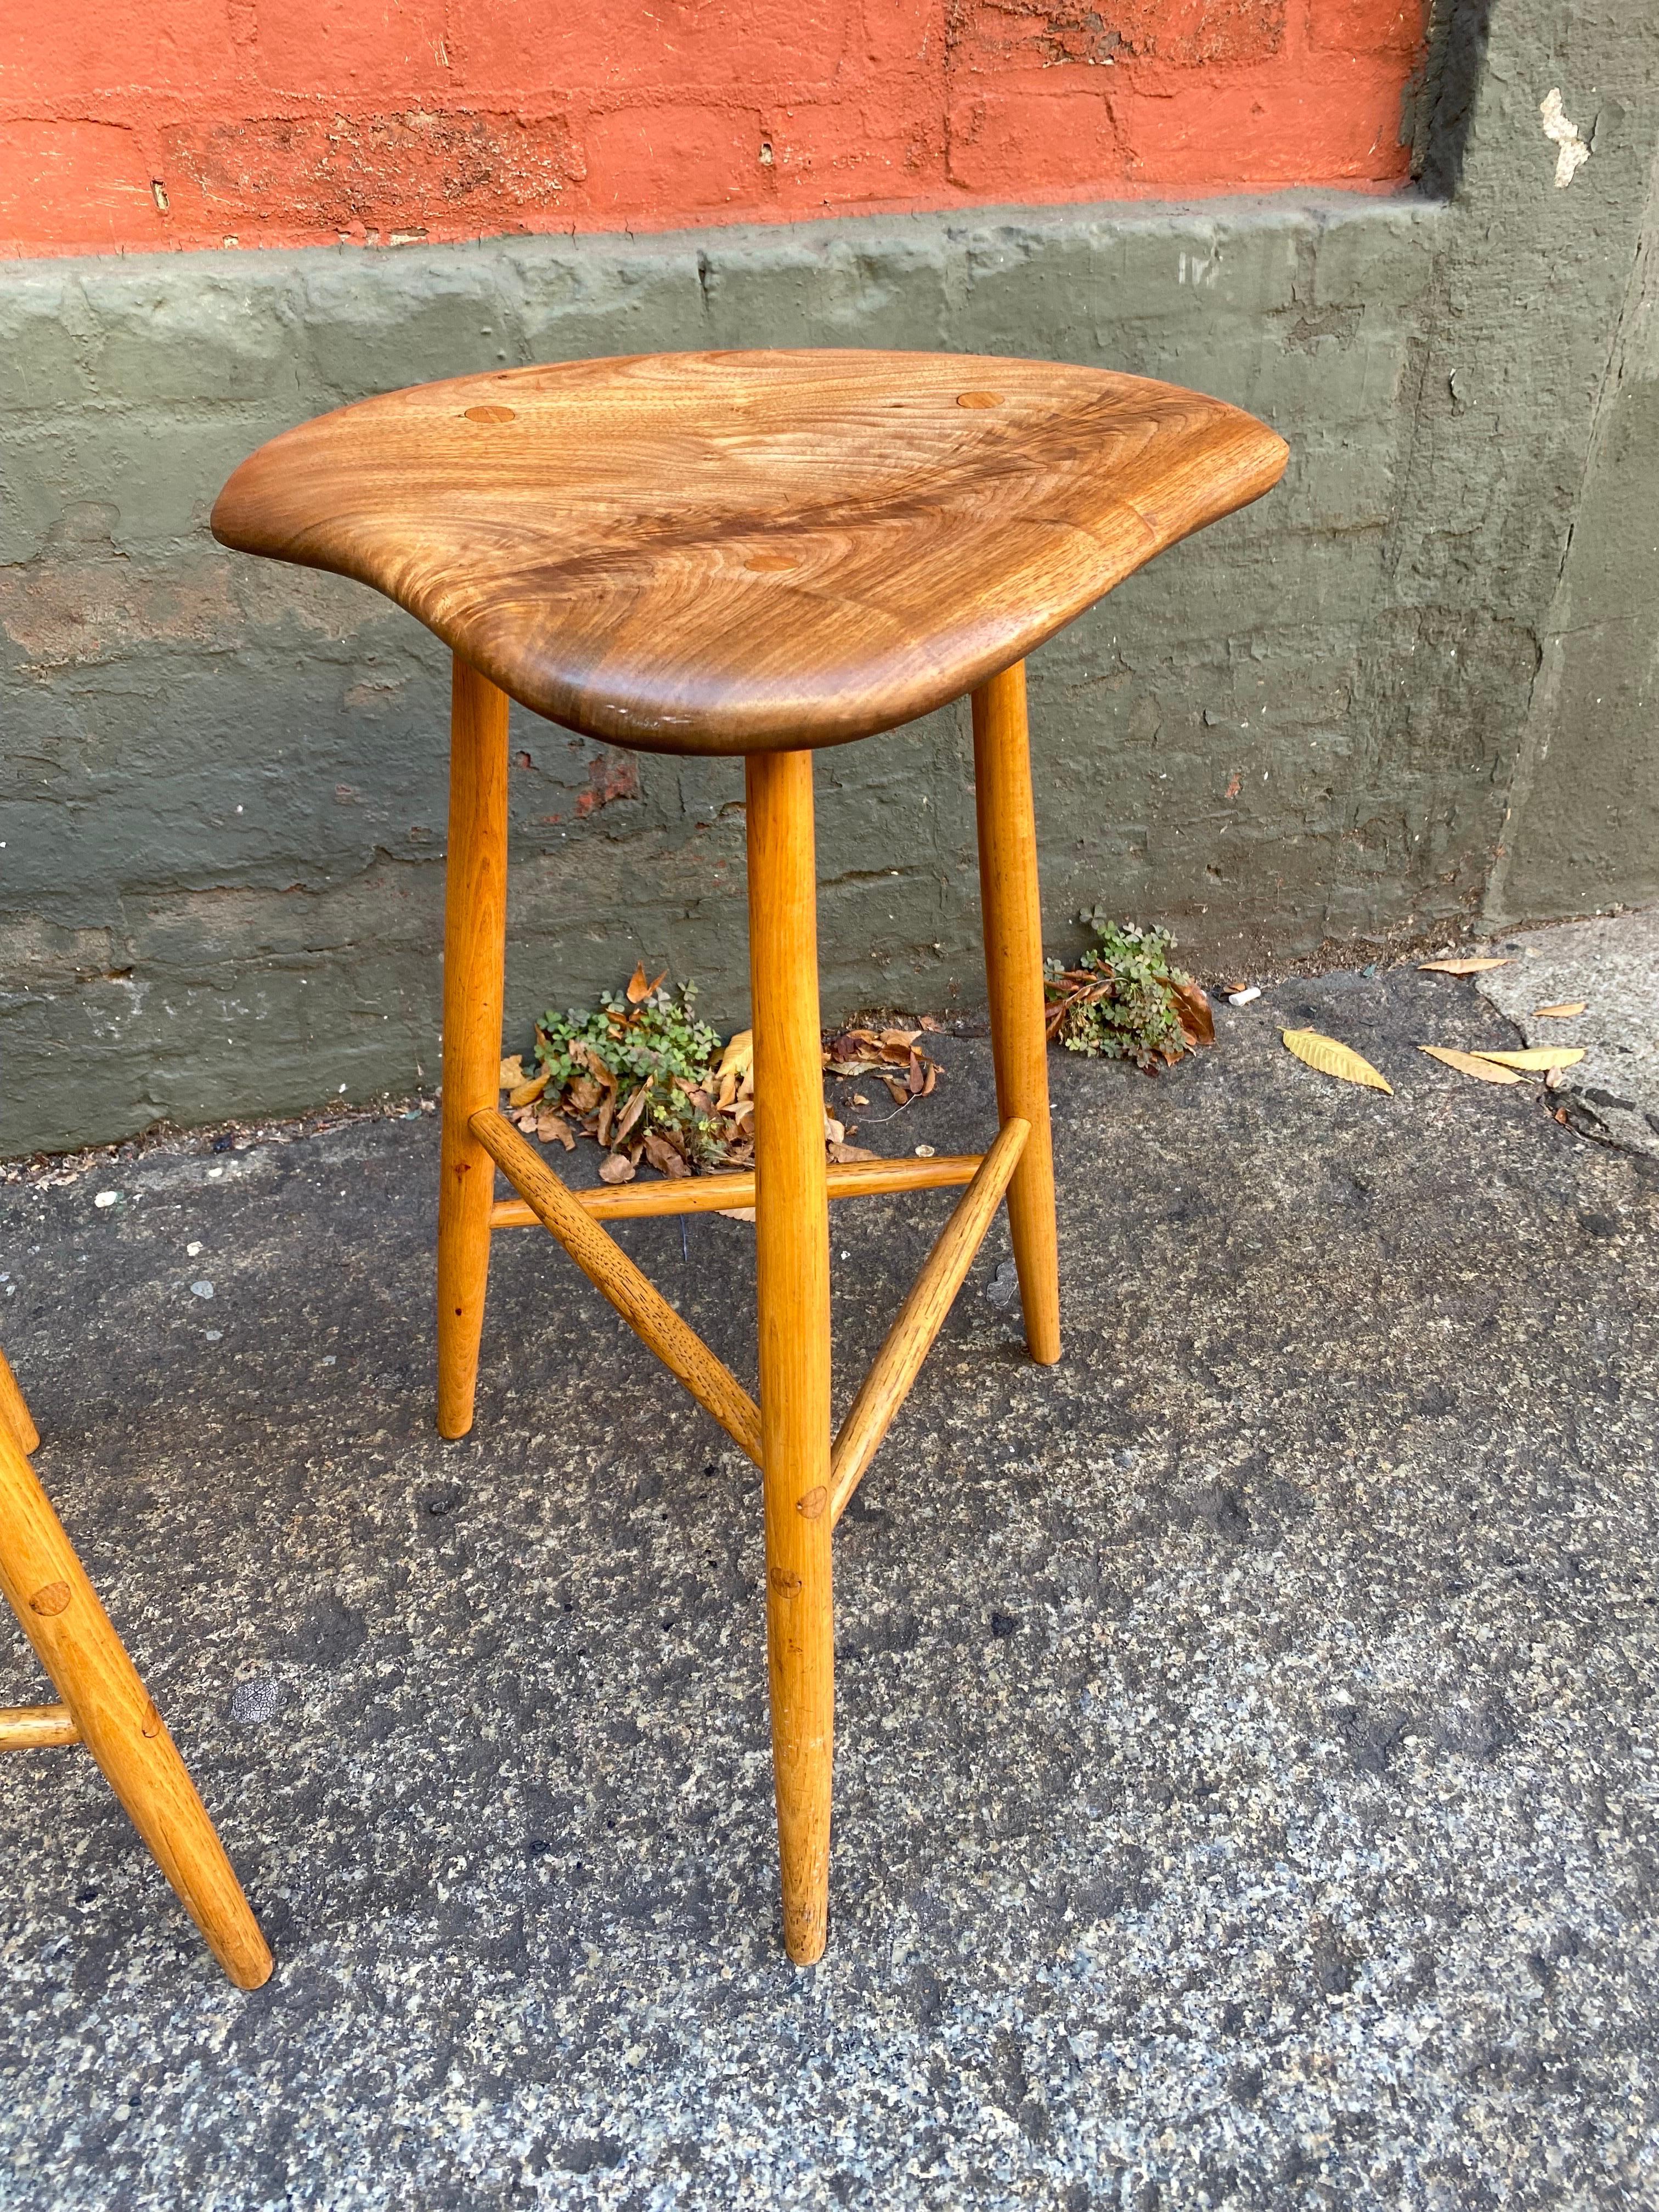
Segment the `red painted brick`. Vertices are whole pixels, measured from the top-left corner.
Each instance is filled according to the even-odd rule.
[[[70,250],[95,250],[138,240],[153,246],[164,243],[163,221],[152,195],[150,170],[137,135],[128,126],[80,120],[22,120],[0,123],[0,251],[11,254]]]
[[[230,0],[169,0],[166,6],[133,6],[114,0],[100,6],[84,0],[8,0],[0,9],[0,104],[28,103],[39,117],[47,105],[122,94],[130,88],[176,92],[200,100],[217,87],[234,88],[240,68],[233,36]]]
[[[771,114],[767,142],[771,147],[773,185],[780,211],[805,219],[833,208],[896,204],[929,190],[936,195],[946,189],[945,115],[927,80],[921,79],[907,100],[866,94],[836,102],[795,105]]]
[[[583,135],[587,167],[585,198],[597,228],[647,221],[670,199],[683,216],[703,216],[726,211],[751,214],[762,196],[770,198],[770,176],[762,159],[763,132],[759,112],[668,104],[616,109],[591,118]]]
[[[831,83],[844,67],[854,27],[845,0],[608,0],[605,5],[547,5],[547,0],[451,0],[449,50],[459,79],[468,88],[518,94],[537,88],[604,94],[643,92],[685,100],[688,95],[742,94],[751,98],[769,87],[822,87]]]
[[[1279,52],[1285,37],[1285,0],[1123,0],[1104,11],[1091,0],[967,0],[957,35],[957,57],[982,68],[1011,64],[1017,67],[1115,66],[1138,60],[1158,60],[1170,67],[1227,69],[1268,59]]]
[[[297,219],[318,233],[447,231],[472,217],[473,228],[497,227],[505,217],[537,228],[558,228],[562,198],[583,174],[566,117],[417,111],[356,116],[311,112],[296,118],[216,126],[204,134],[187,125],[162,131],[173,210],[248,244],[264,237],[270,222],[285,228]]]
[[[1414,57],[1425,35],[1425,0],[1395,0],[1395,5],[1378,4],[1378,0],[1310,0],[1309,28],[1311,45],[1329,52]]]
[[[1205,193],[1322,183],[1385,191],[1405,177],[1400,100],[1421,43],[1420,0],[1116,0],[1109,11],[1093,0],[174,0],[142,9],[127,0],[18,0],[0,7],[0,252],[315,241],[420,229],[436,240],[520,229],[653,228],[726,219],[784,221],[843,210]]]
[[[1060,199],[1082,191],[1107,198],[1120,192],[1128,174],[1127,153],[1113,110],[1110,75],[1101,70],[1087,86],[1051,87],[1039,83],[987,90],[970,79],[951,105],[948,162],[951,181],[982,199],[997,198],[1000,181],[1014,173],[1022,175],[1024,197]]]
[[[259,83],[274,90],[343,100],[355,106],[385,94],[449,96],[455,88],[444,46],[444,0],[381,0],[369,7],[359,0],[256,0],[254,62]]]

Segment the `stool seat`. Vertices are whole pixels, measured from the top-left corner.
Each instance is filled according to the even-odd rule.
[[[223,544],[354,576],[398,601],[501,690],[553,721],[615,744],[673,754],[745,754],[832,745],[895,726],[955,699],[1012,665],[1162,549],[1268,490],[1282,473],[1288,449],[1273,432],[1234,407],[1158,382],[1058,363],[969,356],[817,350],[700,353],[560,363],[441,381],[368,399],[280,434],[239,467],[216,503],[211,526]]]

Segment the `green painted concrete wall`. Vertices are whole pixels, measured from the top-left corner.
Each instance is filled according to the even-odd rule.
[[[1063,950],[1089,905],[1172,922],[1199,962],[1280,960],[1450,927],[1581,910],[1659,891],[1651,718],[1659,410],[1648,258],[1659,117],[1659,33],[1641,9],[1515,0],[1485,37],[1477,10],[1455,7],[1436,34],[1424,197],[1031,211],[387,252],[213,254],[14,266],[0,284],[0,1154],[433,1084],[436,1066],[447,689],[441,650],[405,616],[350,583],[222,554],[204,526],[213,494],[237,459],[281,427],[377,389],[507,362],[682,346],[823,343],[984,349],[1073,359],[1170,379],[1239,402],[1284,431],[1294,457],[1279,492],[1156,562],[1036,657],[1032,688],[1048,933]],[[619,755],[514,713],[510,1021],[590,996],[642,957],[700,981],[710,1016],[735,1021],[746,1006],[739,768]],[[970,1006],[981,993],[964,713],[821,757],[820,831],[825,1007]],[[1594,152],[1565,190],[1537,107],[1553,86]]]

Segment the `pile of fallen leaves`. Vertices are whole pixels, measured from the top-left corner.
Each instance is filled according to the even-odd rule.
[[[521,1132],[573,1151],[579,1135],[592,1138],[607,1153],[599,1174],[608,1184],[630,1182],[643,1162],[670,1177],[750,1165],[753,1160],[754,1074],[752,1031],[742,1030],[726,1042],[695,1014],[695,987],[665,989],[665,975],[648,981],[641,963],[623,994],[603,994],[598,1008],[544,1016],[536,1027],[534,1053],[506,1057],[499,1070],[507,1111]],[[837,1078],[877,1077],[900,1108],[933,1091],[939,1069],[918,1047],[929,1022],[916,1030],[851,1028],[833,1038],[824,1055],[824,1067]],[[826,1112],[825,1144],[832,1162],[866,1160],[877,1156],[848,1142],[849,1125]]]
[[[1045,963],[1048,1038],[1084,1055],[1128,1059],[1145,1072],[1153,1073],[1198,1046],[1214,1043],[1213,1023],[1207,994],[1188,975],[1168,963],[1175,939],[1157,927],[1144,929],[1102,921],[1097,914],[1087,916],[1097,940],[1074,968],[1066,969],[1057,959]]]
[[[631,1180],[643,1159],[667,1176],[685,1176],[701,1168],[745,1164],[751,1157],[752,1053],[747,1031],[722,1047],[717,1031],[696,1016],[694,986],[666,990],[663,975],[648,981],[641,963],[623,994],[604,993],[597,1009],[545,1014],[536,1026],[532,1069],[526,1070],[523,1054],[503,1060],[500,1073],[509,1113],[522,1132],[573,1150],[578,1135],[588,1135],[607,1152],[600,1176],[612,1184]]]

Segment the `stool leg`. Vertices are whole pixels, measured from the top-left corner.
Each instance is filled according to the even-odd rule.
[[[0,1350],[0,1433],[9,1434],[24,1453],[31,1453],[39,1448],[40,1437],[21,1392],[3,1353]]]
[[[7,1428],[0,1428],[0,1584],[88,1747],[143,1840],[234,1984],[248,1990],[262,1984],[271,1972],[272,1959],[224,1850],[176,1748],[26,1458]]]
[[[765,1523],[769,1675],[786,1949],[798,1965],[816,1962],[826,1944],[834,1722],[833,1610],[830,1511],[830,1401],[829,1233],[817,975],[811,755],[804,751],[750,756],[745,764],[755,1090],[759,1364]]]
[[[1039,1364],[1054,1364],[1060,1357],[1057,1241],[1045,1030],[1040,903],[1027,723],[1025,674],[1023,662],[984,684],[972,696],[978,842],[984,941],[999,1113],[1004,1121],[1016,1115],[1030,1123],[1030,1134],[1008,1188],[1007,1203],[1029,1349]]]
[[[450,790],[444,948],[441,1182],[438,1237],[438,1429],[445,1438],[460,1437],[471,1429],[489,1258],[495,1163],[468,1127],[471,1115],[498,1102],[504,983],[508,700],[507,696],[458,655],[453,659]]]

